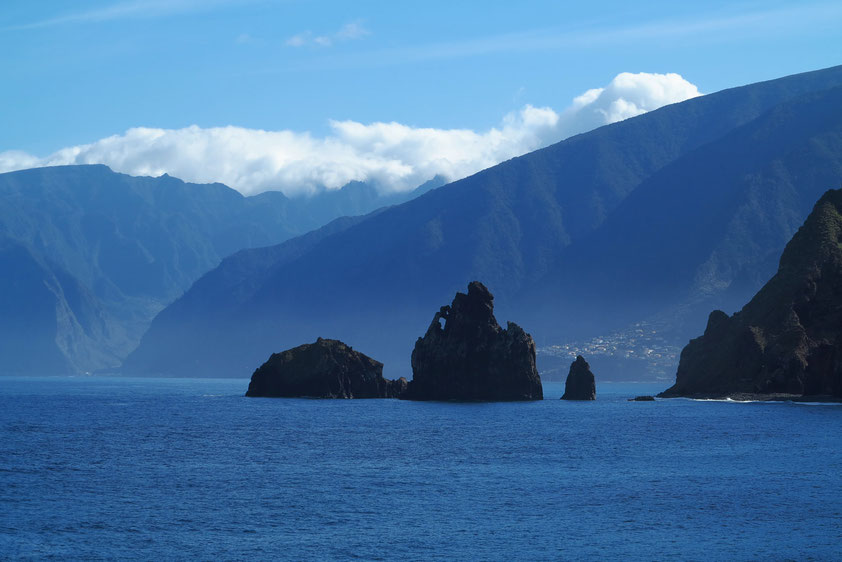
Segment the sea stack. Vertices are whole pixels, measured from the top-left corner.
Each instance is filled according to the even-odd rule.
[[[423,338],[417,340],[411,358],[413,378],[404,397],[413,400],[499,401],[539,400],[543,398],[542,384],[536,366],[534,341],[530,335],[514,323],[508,321],[506,330],[500,327],[493,314],[493,296],[481,282],[474,281],[469,284],[467,293],[457,293],[450,306],[443,306],[435,315]]]
[[[571,365],[570,370],[565,383],[565,391],[561,399],[564,400],[595,400],[596,396],[595,379],[594,374],[590,371],[590,366],[582,356],[578,355],[576,359]]]
[[[405,391],[408,382],[404,378],[394,381],[385,380],[382,375],[383,364],[355,350],[338,340],[318,338],[315,343],[303,345],[272,355],[252,376],[246,395],[250,397],[303,397],[326,398],[395,398]]]
[[[674,385],[658,396],[677,397],[756,399],[783,398],[842,399],[842,245],[842,190],[830,190],[822,196],[802,226],[787,245],[781,257],[778,272],[741,311],[731,316],[719,310],[710,313],[704,335],[691,341],[682,351]]]

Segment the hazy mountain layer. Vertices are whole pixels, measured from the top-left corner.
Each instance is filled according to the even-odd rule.
[[[471,279],[481,279],[497,296],[501,319],[516,319],[542,345],[550,338],[602,330],[688,304],[698,294],[732,297],[727,288],[757,289],[751,268],[779,250],[809,210],[809,201],[826,188],[836,166],[838,92],[824,92],[842,83],[842,66],[706,95],[587,133],[509,161],[385,211],[320,240],[298,256],[244,267],[231,260],[196,286],[204,288],[223,278],[227,289],[206,300],[192,290],[159,315],[126,366],[131,372],[245,376],[271,352],[320,337],[338,338],[386,363],[388,377],[407,374],[411,344],[425,331],[428,312]],[[784,182],[792,174],[809,174],[808,181]]]
[[[380,205],[403,201],[416,194],[379,195],[370,185],[357,183],[307,199],[290,199],[275,191],[248,198],[221,184],[200,185],[186,183],[166,175],[158,178],[134,177],[115,173],[104,166],[68,166],[27,170],[0,175],[0,260],[5,290],[0,291],[0,333],[4,337],[0,349],[0,373],[47,373],[88,371],[115,366],[134,348],[154,315],[186,290],[201,275],[219,264],[222,258],[240,249],[274,244],[317,227],[342,214],[366,212]],[[440,183],[438,179],[418,189],[422,191]]]

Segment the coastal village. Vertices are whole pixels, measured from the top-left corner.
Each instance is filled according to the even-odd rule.
[[[657,324],[643,321],[630,326],[627,330],[619,331],[585,340],[537,347],[536,351],[537,355],[572,361],[579,355],[589,358],[609,357],[620,360],[638,360],[647,363],[646,370],[657,375],[674,375],[681,347],[673,344],[665,337]]]

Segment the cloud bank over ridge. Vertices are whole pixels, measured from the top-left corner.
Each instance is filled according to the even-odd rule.
[[[44,158],[18,151],[0,152],[0,172],[41,166],[104,163],[116,171],[134,175],[158,176],[165,173],[193,182],[222,182],[248,195],[270,190],[279,190],[291,196],[338,188],[353,180],[372,182],[385,191],[409,190],[438,174],[452,181],[574,135],[700,95],[697,87],[677,74],[620,73],[606,87],[587,90],[562,111],[528,105],[505,116],[500,125],[483,132],[466,129],[441,129],[412,127],[394,122],[365,124],[354,121],[330,121],[331,134],[319,139],[306,132],[256,130],[232,126],[209,128],[194,126],[178,129],[137,128],[87,144],[64,148]]]

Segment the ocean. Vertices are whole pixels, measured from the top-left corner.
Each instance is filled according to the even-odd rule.
[[[247,380],[74,377],[0,378],[0,559],[71,559],[512,560],[602,559],[670,560],[842,560],[842,405],[779,403],[735,403],[678,399],[628,403],[627,397],[661,391],[667,384],[598,384],[596,402],[562,402],[563,383],[545,383],[546,400],[526,403],[426,403],[384,400],[245,399]]]

